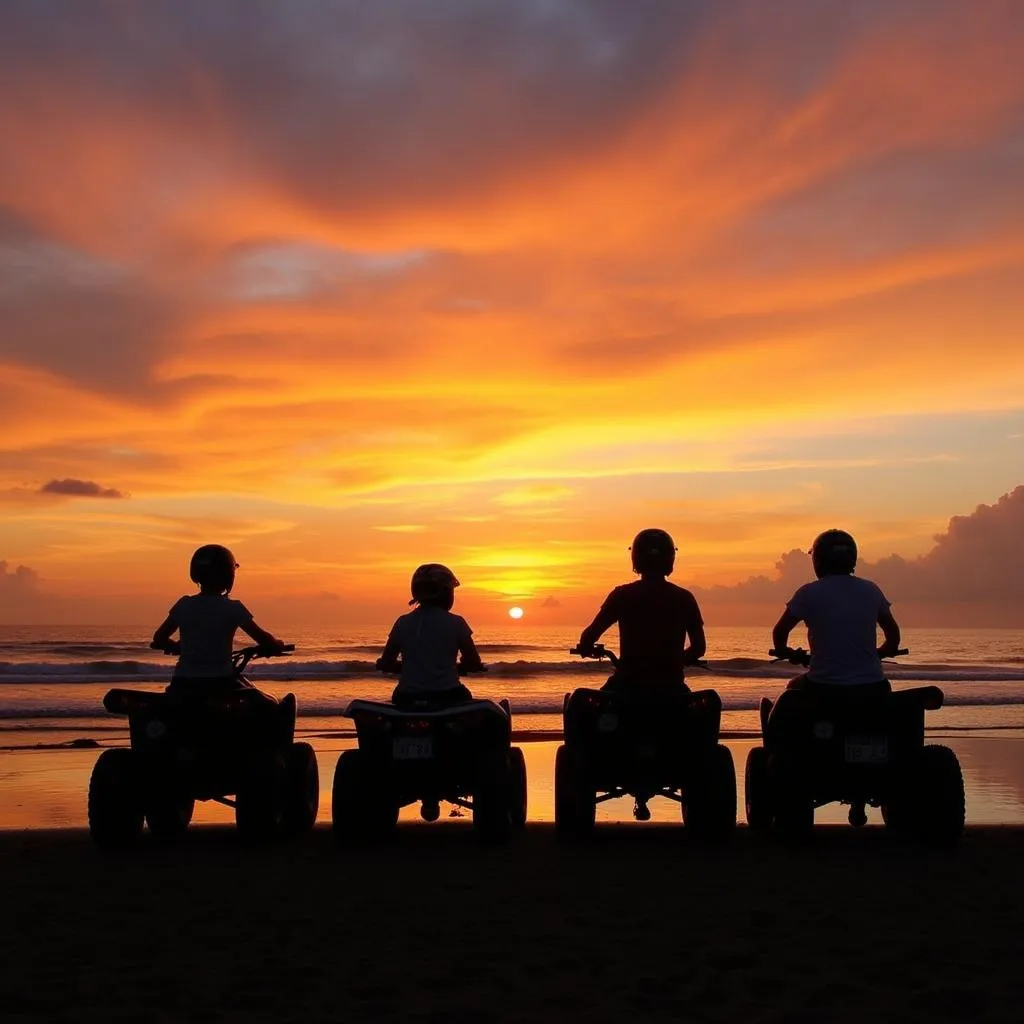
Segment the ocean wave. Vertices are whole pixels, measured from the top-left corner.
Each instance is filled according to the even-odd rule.
[[[141,659],[99,659],[79,662],[0,662],[0,684],[19,684],[122,683],[130,681],[162,681],[170,678],[174,666],[169,659],[158,661]],[[311,682],[380,677],[372,660],[301,660],[289,658],[252,664],[247,673],[251,678],[295,682]],[[895,681],[948,682],[1024,682],[1024,669],[1005,664],[904,664],[886,666],[889,678]],[[487,662],[488,673],[476,678],[597,677],[610,675],[611,669],[607,662],[526,660]],[[800,671],[790,664],[739,657],[708,662],[708,669],[690,669],[687,677],[696,688],[705,679],[711,681],[718,678],[786,680]]]
[[[70,719],[94,719],[98,717],[96,709],[90,710],[79,707],[63,706],[50,707],[43,706],[23,708],[0,707],[0,720],[11,722],[21,719],[55,720]],[[513,716],[562,715],[563,695],[553,696],[533,696],[525,700],[516,701],[513,697],[509,697]],[[946,696],[945,707],[1005,707],[1020,706],[1024,701],[1024,694],[1018,696],[999,694],[977,696],[956,694]],[[351,698],[346,696],[334,702],[319,700],[299,700],[298,718],[344,718],[344,711]],[[724,712],[755,712],[759,709],[760,696],[722,694]],[[375,699],[386,699],[386,695],[376,695]],[[105,720],[109,718],[99,711],[99,716]],[[110,715],[109,721],[120,721]]]

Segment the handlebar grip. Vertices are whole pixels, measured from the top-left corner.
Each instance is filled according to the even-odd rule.
[[[896,650],[896,656],[902,656],[909,655],[909,649],[905,648]]]
[[[296,648],[296,644],[283,644],[280,649],[283,653],[290,653],[294,652]]]

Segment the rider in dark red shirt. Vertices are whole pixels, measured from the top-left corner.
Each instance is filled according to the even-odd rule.
[[[665,577],[673,572],[676,549],[671,536],[661,529],[645,529],[637,535],[631,547],[633,569],[641,579],[615,588],[607,597],[592,623],[582,632],[579,642],[580,650],[591,649],[603,633],[615,623],[619,624],[620,642],[619,666],[603,688],[607,690],[659,690],[682,688],[685,693],[684,666],[696,663],[706,652],[706,640],[699,605],[691,592],[670,582]]]

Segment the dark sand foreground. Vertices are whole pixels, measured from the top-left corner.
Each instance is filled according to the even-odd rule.
[[[466,826],[403,826],[396,841],[384,848],[339,851],[326,828],[295,844],[254,851],[240,847],[230,829],[200,828],[174,849],[146,843],[132,855],[100,856],[83,832],[0,832],[0,976],[0,1019],[72,1021],[626,1021],[642,1019],[754,1022],[1024,1020],[1024,892],[1024,831],[1009,828],[973,829],[956,853],[930,854],[891,841],[882,831],[823,828],[809,849],[786,850],[741,830],[730,848],[701,847],[668,826],[606,826],[590,846],[564,847],[546,826],[533,826],[509,849],[481,849]]]

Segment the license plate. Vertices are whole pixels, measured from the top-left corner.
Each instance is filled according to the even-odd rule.
[[[850,736],[845,739],[845,759],[847,763],[884,763],[888,761],[888,749],[887,736]]]
[[[424,738],[414,738],[402,737],[393,739],[393,758],[402,760],[427,759],[433,757],[432,739],[428,737]]]

